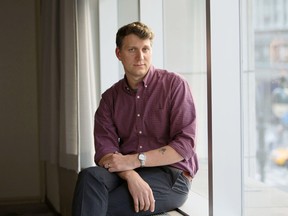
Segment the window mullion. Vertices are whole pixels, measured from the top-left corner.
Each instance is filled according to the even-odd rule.
[[[209,199],[210,204],[210,210],[209,215],[220,216],[242,215],[242,158],[241,135],[241,94],[240,51],[240,23],[239,0],[207,0],[207,19],[207,47],[208,73],[207,77],[208,93],[208,123],[209,121],[208,133],[210,136],[208,140],[209,158],[209,190],[211,191]],[[225,12],[222,10],[225,5]]]

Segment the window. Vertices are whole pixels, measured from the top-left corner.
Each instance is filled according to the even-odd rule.
[[[288,46],[288,27],[285,19],[288,11],[287,4],[287,0],[276,1],[272,0],[266,1],[258,0],[250,1],[246,0],[242,7],[242,51],[243,64],[242,67],[242,109],[243,115],[244,175],[244,216],[262,215],[273,216],[287,214],[288,206],[288,129],[287,125],[288,109]]]
[[[190,195],[186,205],[183,206],[183,210],[189,214],[194,215],[204,216],[208,215],[208,155],[207,132],[207,73],[206,50],[206,5],[205,0],[177,0],[165,0],[163,3],[163,38],[164,48],[163,52],[164,60],[164,68],[171,71],[178,72],[188,80],[192,91],[196,106],[198,122],[197,145],[197,153],[199,157],[200,168],[193,182]]]

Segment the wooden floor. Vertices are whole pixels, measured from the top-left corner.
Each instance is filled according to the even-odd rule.
[[[20,205],[0,205],[0,216],[55,216],[57,215],[53,213],[53,211],[48,208],[46,204],[22,204]]]

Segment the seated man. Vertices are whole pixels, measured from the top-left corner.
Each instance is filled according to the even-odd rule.
[[[154,35],[150,28],[140,22],[134,22],[119,29],[116,36],[116,57],[121,61],[125,71],[124,78],[117,82],[104,93],[95,115],[95,127],[94,131],[95,143],[95,161],[98,166],[85,169],[80,172],[75,190],[73,205],[73,216],[110,216],[149,215],[169,211],[182,205],[186,200],[191,186],[191,182],[198,169],[198,162],[195,150],[195,136],[196,118],[194,102],[187,82],[178,75],[152,66],[152,44]]]

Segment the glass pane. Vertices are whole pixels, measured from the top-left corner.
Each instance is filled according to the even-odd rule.
[[[245,216],[270,216],[287,215],[288,209],[288,0],[247,0],[242,3],[242,54],[243,60],[242,70],[243,121],[244,159],[244,174],[245,178],[244,195],[244,208]]]
[[[207,154],[208,150],[207,137],[207,84],[206,43],[206,21],[205,0],[177,0],[165,0],[163,3],[163,10],[164,18],[163,22],[164,36],[164,67],[170,71],[179,73],[187,79],[190,85],[195,100],[198,120],[197,149],[200,162],[200,168],[194,180],[191,188],[192,192],[184,209],[188,213],[192,215],[199,215],[203,216],[208,215],[208,171]]]
[[[206,81],[207,77],[206,52],[206,15],[205,0],[172,0],[144,1],[140,4],[132,0],[118,1],[118,16],[119,26],[137,19],[136,11],[144,5],[148,7],[152,1],[156,8],[160,3],[163,4],[160,10],[155,13],[149,11],[148,20],[155,20],[155,23],[146,23],[147,14],[143,14],[139,17],[144,17],[142,21],[152,27],[155,33],[153,56],[153,61],[156,67],[162,67],[169,71],[179,73],[189,82],[196,105],[198,122],[197,141],[197,154],[199,155],[200,169],[193,181],[191,192],[187,201],[181,209],[190,215],[199,215],[204,216],[208,215],[208,163],[207,154],[208,150],[207,137],[207,88]],[[163,45],[163,52],[158,55],[162,56],[155,55],[155,46],[159,44]],[[157,64],[154,58],[163,59],[163,66]],[[163,19],[163,26],[158,27],[154,24],[159,22],[159,19]]]

